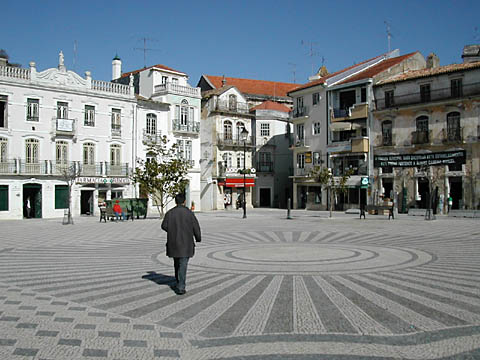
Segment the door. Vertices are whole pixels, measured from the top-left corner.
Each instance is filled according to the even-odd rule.
[[[24,218],[42,218],[42,185],[33,183],[23,184],[23,208]]]
[[[460,177],[449,177],[450,193],[449,195],[452,197],[452,209],[463,209],[463,199],[462,178]]]
[[[94,191],[92,190],[82,190],[81,193],[81,215],[93,215],[93,207]]]
[[[271,189],[269,188],[261,188],[260,191],[260,207],[271,207]]]
[[[419,208],[426,209],[428,209],[427,208],[429,204],[429,195],[430,191],[429,187],[429,183],[428,179],[424,178],[419,178],[418,181],[418,192],[420,196],[419,204]]]

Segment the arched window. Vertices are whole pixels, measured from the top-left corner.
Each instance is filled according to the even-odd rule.
[[[25,160],[27,164],[38,164],[39,162],[39,141],[35,139],[27,139],[25,142]]]
[[[388,120],[382,122],[382,142],[383,146],[392,146],[392,121]]]
[[[181,119],[181,125],[186,126],[188,125],[188,101],[184,99],[181,103],[182,104],[181,109],[181,116],[180,121]]]
[[[5,138],[1,138],[0,136],[0,163],[7,163],[8,153],[7,154],[8,146],[8,140]],[[2,166],[1,164],[0,167]]]
[[[242,122],[237,122],[236,125],[236,137],[238,141],[242,141],[241,134],[241,133],[245,127],[245,124]]]
[[[228,152],[227,152],[222,155],[222,157],[224,162],[224,166],[227,168],[231,168],[233,164],[232,161],[232,153]]]
[[[120,166],[121,164],[121,146],[116,144],[112,144],[110,147],[110,161],[112,166]]]
[[[450,141],[459,141],[461,140],[461,136],[460,117],[460,113],[458,112],[451,112],[447,114],[447,140]]]
[[[91,143],[84,143],[83,146],[83,159],[82,172],[84,175],[88,175],[91,176],[96,175],[95,166],[95,144]]]
[[[57,141],[56,144],[56,164],[59,165],[67,165],[68,163],[68,143],[65,141]]]
[[[155,114],[149,113],[146,117],[146,133],[151,135],[155,135],[157,131],[157,117]]]
[[[224,129],[224,139],[227,140],[232,140],[233,136],[232,135],[233,130],[232,129],[232,122],[228,120],[226,120],[223,125]]]
[[[238,169],[242,169],[244,168],[245,158],[243,152],[238,152],[236,158],[237,156],[237,167]]]
[[[232,111],[236,111],[237,109],[237,96],[233,94],[229,95],[229,110]]]
[[[423,115],[416,118],[416,130],[414,138],[414,143],[417,144],[428,143],[429,141],[429,132],[428,117]]]

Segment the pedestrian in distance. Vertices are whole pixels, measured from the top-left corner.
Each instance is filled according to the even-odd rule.
[[[177,295],[182,295],[186,293],[186,281],[187,267],[189,259],[194,256],[195,248],[194,237],[196,242],[201,242],[201,230],[197,219],[192,211],[185,206],[185,196],[179,193],[175,198],[176,207],[172,208],[166,213],[161,226],[162,229],[167,232],[166,255],[174,259],[174,265],[176,284],[173,289]]]
[[[115,215],[115,221],[118,221],[118,218],[121,218],[122,222],[123,221],[125,217],[122,209],[119,203],[119,200],[116,200],[114,205],[113,206],[113,211]]]

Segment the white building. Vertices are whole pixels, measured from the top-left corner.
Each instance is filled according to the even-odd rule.
[[[286,207],[287,199],[291,193],[291,186],[288,178],[291,170],[291,155],[288,150],[290,135],[291,134],[288,116],[291,106],[291,100],[286,93],[298,85],[294,84],[257,80],[203,75],[197,84],[202,90],[202,209],[216,209],[235,208],[237,198],[243,194],[243,176],[241,172],[245,164],[246,169],[255,169],[255,173],[250,172],[246,177],[246,192],[247,206]],[[240,134],[244,127],[249,133],[245,144],[241,138]],[[246,145],[246,160],[244,160],[244,145]],[[225,207],[226,198],[228,202]]]
[[[181,155],[191,163],[188,175],[189,184],[186,190],[187,205],[191,207],[193,202],[196,211],[201,209],[200,192],[200,118],[201,96],[200,89],[189,85],[187,74],[159,64],[145,68],[121,74],[121,59],[115,58],[113,62],[112,77],[115,82],[127,84],[132,76],[137,100],[137,106],[135,116],[135,136],[138,140],[133,149],[133,155],[135,159],[147,159],[148,144],[159,143],[164,134],[173,143],[177,143],[181,151]],[[150,211],[156,211],[156,204],[150,201]]]
[[[62,168],[72,165],[81,167],[82,172],[72,192],[73,215],[98,213],[97,202],[116,197],[131,197],[136,194],[128,176],[135,159],[131,150],[134,142],[133,129],[136,101],[131,80],[128,85],[116,84],[92,79],[88,71],[83,78],[65,68],[63,55],[60,51],[58,67],[37,72],[35,63],[31,61],[29,69],[10,67],[4,60],[0,67],[0,218],[21,219],[28,216],[26,206],[30,205],[31,217],[40,218],[62,217],[68,205],[68,189],[61,177]]]

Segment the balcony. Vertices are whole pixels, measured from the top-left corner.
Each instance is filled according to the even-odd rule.
[[[245,141],[238,137],[234,137],[230,134],[217,134],[217,146],[226,147],[241,147],[243,148],[245,144],[248,147],[252,146],[252,136],[248,136],[246,140]]]
[[[146,145],[153,145],[160,144],[162,140],[162,135],[160,130],[155,132],[147,132],[147,130],[145,129],[143,129],[143,143]]]
[[[426,102],[446,101],[474,95],[480,95],[480,83],[472,83],[474,84],[463,85],[463,88],[451,88],[451,87],[439,89],[432,89],[429,93],[429,99],[426,98],[425,92],[410,93],[405,95],[394,96],[393,99],[389,98],[376,99],[375,104],[376,110],[384,110],[388,108],[393,108],[413,105],[422,104]]]
[[[441,135],[443,144],[444,143],[459,143],[463,142],[463,127],[454,127],[452,128],[442,129],[442,133]]]
[[[28,175],[41,175],[48,174],[47,171],[48,166],[47,165],[47,161],[38,162],[34,163],[27,163],[23,160],[19,160],[19,174]]]
[[[81,171],[80,175],[83,176],[101,176],[103,172],[103,163],[97,163],[95,164],[82,164],[81,167]]]
[[[187,96],[192,97],[201,98],[201,89],[197,87],[185,86],[180,85],[171,83],[167,83],[163,84],[157,85],[154,88],[154,96],[159,96],[163,95],[172,94],[183,96]]]
[[[273,172],[273,162],[271,161],[263,161],[261,162],[257,162],[257,172],[261,173],[270,172],[270,173]]]
[[[294,143],[292,144],[292,148],[308,148],[309,146],[309,145],[305,138],[301,138],[303,139],[296,139]]]
[[[416,131],[412,132],[412,144],[418,145],[419,144],[428,144],[430,143],[431,135],[431,131],[425,130],[427,131]]]
[[[18,173],[18,169],[17,162],[14,160],[6,160],[8,161],[0,162],[0,174],[14,174]]]
[[[121,129],[121,125],[117,124],[112,124],[111,127],[111,136],[117,138],[121,138],[122,134]]]
[[[118,164],[105,163],[106,166],[105,171],[106,169],[105,175],[110,176],[128,176],[129,172],[128,163]]]
[[[200,130],[200,122],[197,122],[191,121],[186,124],[182,124],[181,120],[175,119],[173,121],[172,131],[185,134],[195,134],[195,135],[199,134]]]
[[[354,138],[350,139],[351,143],[351,152],[360,152],[367,153],[369,150],[369,140],[366,136],[361,138]]]
[[[55,136],[70,136],[74,137],[76,133],[76,120],[72,119],[53,118],[53,132]]]
[[[304,167],[306,168],[295,168],[294,175],[295,176],[309,176],[311,171],[311,170],[310,166],[309,168]]]
[[[301,107],[297,107],[289,114],[291,114],[291,118],[295,119],[296,118],[304,117],[308,115],[308,108],[307,106],[303,106]]]
[[[244,114],[248,114],[249,112],[248,104],[246,103],[236,102],[232,102],[225,100],[218,100],[216,104],[215,109],[217,111],[228,113],[236,114],[237,113]]]
[[[333,109],[332,122],[367,118],[368,116],[368,104],[363,103],[361,104],[355,104],[351,107],[347,109]]]

